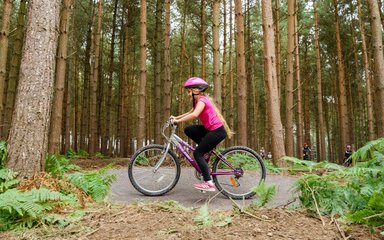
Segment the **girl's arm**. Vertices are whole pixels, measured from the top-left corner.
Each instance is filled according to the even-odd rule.
[[[183,114],[175,117],[174,116],[170,116],[173,117],[175,119],[179,119],[187,115],[192,113],[194,109],[192,108],[190,111]]]
[[[201,101],[198,101],[198,102],[195,109],[193,109],[189,112],[179,116],[175,118],[174,117],[174,122],[177,123],[182,122],[186,122],[194,119],[198,117],[203,110],[205,106],[205,103]]]

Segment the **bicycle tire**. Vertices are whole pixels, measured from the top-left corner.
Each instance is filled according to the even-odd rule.
[[[261,157],[253,150],[247,147],[241,146],[234,146],[224,150],[220,154],[234,167],[241,170],[242,174],[234,175],[236,174],[228,175],[215,175],[215,173],[232,171],[220,158],[216,157],[212,168],[213,176],[213,180],[218,190],[224,195],[233,199],[247,199],[253,197],[256,193],[251,189],[260,184],[262,180],[265,180],[266,174],[266,169]]]
[[[128,176],[133,187],[141,193],[148,196],[160,196],[172,190],[180,179],[180,164],[179,160],[174,153],[170,150],[166,153],[166,157],[164,161],[157,171],[153,173],[153,168],[160,158],[164,155],[165,147],[164,145],[154,144],[150,144],[136,151],[132,157],[128,167]]]

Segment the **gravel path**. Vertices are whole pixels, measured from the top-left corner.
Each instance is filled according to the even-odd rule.
[[[207,201],[210,200],[209,204],[210,208],[217,209],[231,209],[233,204],[230,199],[221,194],[216,195],[215,193],[202,193],[191,186],[197,181],[194,176],[192,168],[182,168],[180,180],[173,190],[163,196],[153,197],[143,195],[134,189],[129,180],[127,173],[127,169],[117,169],[110,171],[117,175],[117,180],[112,184],[111,191],[109,195],[109,201],[116,203],[125,203],[129,204],[142,201],[158,201],[175,200],[187,207],[199,207]],[[277,192],[272,202],[268,203],[266,207],[275,207],[284,205],[289,202],[294,200],[296,195],[294,192],[293,185],[296,179],[295,177],[274,175],[267,175],[266,181],[267,186],[273,184],[277,186]],[[243,201],[236,201],[240,206],[249,204],[255,198]]]

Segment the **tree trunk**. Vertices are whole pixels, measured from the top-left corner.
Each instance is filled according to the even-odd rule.
[[[15,39],[13,45],[13,51],[12,56],[10,62],[10,67],[9,76],[6,93],[6,101],[5,105],[3,123],[3,127],[1,133],[0,138],[7,139],[9,134],[9,130],[11,126],[12,115],[14,108],[15,99],[16,91],[18,83],[19,70],[20,70],[21,55],[23,43],[24,29],[25,25],[26,5],[26,0],[21,0],[20,3],[18,15],[18,24],[17,28],[15,32]]]
[[[201,47],[201,76],[204,80],[206,77],[206,51],[205,44],[206,46],[205,39],[205,24],[206,26],[205,19],[205,0],[201,0],[200,19],[200,29]]]
[[[212,31],[213,37],[212,35],[213,41],[213,70],[214,96],[214,100],[216,104],[220,111],[222,108],[222,98],[221,100],[222,92],[222,85],[220,77],[220,61],[219,40],[219,36],[220,14],[220,0],[214,0],[213,3],[213,22]]]
[[[139,87],[138,122],[138,131],[137,144],[138,148],[142,147],[145,139],[145,129],[146,125],[145,122],[146,96],[146,64],[147,56],[146,58],[147,42],[147,27],[146,23],[147,19],[147,4],[146,0],[141,0],[140,9],[140,78]]]
[[[326,159],[325,140],[324,126],[323,109],[323,105],[322,82],[322,75],[320,49],[319,41],[318,26],[318,18],[316,4],[316,0],[313,1],[314,13],[314,21],[315,39],[314,37],[315,42],[316,56],[317,78],[317,116],[318,120],[319,138],[319,142],[320,146],[317,146],[317,161],[321,161]]]
[[[0,31],[0,57],[0,71],[0,129],[2,129],[3,118],[4,110],[5,82],[6,78],[6,74],[7,68],[6,70],[8,52],[9,34],[10,25],[11,19],[11,14],[13,6],[13,1],[9,0],[4,0],[3,6],[2,19],[2,23]]]
[[[61,149],[61,154],[65,154],[71,147],[71,139],[70,141],[71,135],[70,137],[71,131],[72,108],[71,104],[72,92],[73,89],[71,80],[74,78],[71,76],[71,72],[69,72],[68,77],[65,81],[65,93],[64,98],[65,106],[63,109],[63,119],[62,123],[64,131],[62,132],[63,138],[63,143]]]
[[[345,77],[345,69],[343,61],[342,50],[340,35],[340,25],[338,13],[338,9],[337,5],[339,0],[334,0],[335,6],[336,28],[336,34],[337,56],[339,92],[339,98],[338,96],[339,104],[339,123],[341,142],[342,149],[348,144],[350,143],[350,139],[348,111],[347,102],[346,90]],[[340,151],[339,156],[340,162],[343,158],[343,153],[344,152]]]
[[[90,15],[88,22],[88,26],[87,33],[85,54],[84,61],[84,75],[82,97],[81,123],[80,136],[80,148],[84,150],[89,150],[89,132],[90,120],[89,116],[90,98],[90,84],[93,74],[92,66],[93,66],[91,58],[92,52],[94,48],[93,39],[93,24],[95,16],[94,13],[94,7],[93,0],[89,0],[89,7],[91,10],[92,14],[88,14]]]
[[[295,31],[294,27],[295,17],[295,0],[290,0],[292,1],[288,1],[288,33],[287,40],[288,38],[287,57],[287,73],[285,90],[286,96],[286,103],[285,112],[286,116],[285,127],[285,140],[286,154],[289,156],[293,156],[294,152],[293,141],[293,91],[293,71],[295,44]]]
[[[118,131],[118,138],[120,141],[120,152],[121,156],[126,157],[128,156],[128,151],[130,147],[130,141],[128,137],[128,122],[129,122],[128,118],[129,106],[128,99],[129,91],[128,84],[129,72],[130,42],[129,36],[130,36],[129,28],[130,24],[130,20],[129,16],[130,10],[128,6],[125,6],[126,11],[125,16],[127,19],[124,28],[123,53],[123,58],[122,75],[120,79],[120,110],[119,108],[120,116],[120,131]]]
[[[278,92],[280,97],[281,81],[281,52],[280,29],[280,2],[279,0],[275,0],[275,17],[274,21],[275,25],[275,43],[276,51],[275,49],[276,57],[276,68],[278,87]]]
[[[367,108],[368,134],[368,140],[370,141],[374,140],[375,136],[374,125],[373,104],[372,91],[372,81],[369,64],[369,60],[367,52],[366,42],[365,35],[365,29],[363,25],[362,17],[361,12],[361,5],[360,0],[357,0],[358,14],[359,24],[359,28],[361,36],[362,52],[364,64],[364,75],[366,83],[366,100]]]
[[[227,109],[228,103],[226,102],[227,88],[228,84],[227,83],[227,31],[223,31],[223,44],[222,49],[223,47],[222,61],[221,86],[221,97],[222,113],[225,119],[227,119],[228,113]],[[227,5],[226,0],[223,0],[223,28],[227,30]]]
[[[73,150],[77,152],[78,150],[79,152],[79,137],[81,122],[80,114],[81,110],[80,108],[81,104],[80,98],[81,94],[80,80],[79,73],[79,69],[78,65],[79,61],[77,54],[72,62],[75,66],[74,71],[74,97],[73,102],[74,100],[74,116],[75,120],[73,132]]]
[[[63,117],[64,92],[65,90],[66,74],[67,56],[69,27],[71,11],[72,0],[64,0],[61,14],[59,36],[58,49],[58,53],[56,65],[56,73],[55,88],[52,106],[51,121],[49,135],[49,142],[48,153],[53,154],[60,154],[60,139],[62,134],[61,130]]]
[[[297,14],[295,14],[295,42],[296,48],[295,46],[296,64],[296,70],[297,92],[297,118],[296,122],[297,130],[297,155],[300,159],[301,158],[303,146],[303,122],[302,101],[302,88],[300,72],[300,63],[299,46],[298,25]]]
[[[170,0],[165,0],[165,29],[164,38],[165,36],[164,43],[164,100],[163,104],[164,108],[164,120],[166,120],[170,117],[171,113],[171,84],[170,55]]]
[[[103,5],[103,0],[99,0],[98,4],[97,23],[97,27],[96,31],[94,35],[94,51],[93,66],[92,70],[93,74],[90,84],[90,123],[89,130],[90,128],[89,149],[89,154],[94,155],[98,148],[98,131],[97,124],[98,120],[97,113],[97,105],[98,107],[97,98],[98,86],[99,78],[100,58],[100,54],[101,28],[102,19]]]
[[[114,107],[112,105],[112,95],[113,79],[113,75],[115,67],[115,62],[114,58],[115,50],[116,26],[117,13],[118,7],[118,0],[115,0],[114,10],[112,24],[113,24],[112,28],[111,43],[110,53],[109,72],[108,80],[107,95],[105,112],[106,116],[106,123],[105,128],[106,128],[104,137],[103,142],[104,150],[102,147],[102,153],[108,155],[108,156],[112,156],[112,145],[113,141],[112,132],[111,116],[113,112]]]
[[[162,96],[161,91],[161,67],[162,69],[161,60],[161,55],[162,57],[161,50],[163,49],[160,44],[156,44],[162,41],[162,32],[163,34],[162,27],[163,5],[163,0],[157,0],[156,11],[156,19],[155,40],[154,38],[155,46],[155,51],[154,55],[155,63],[155,84],[154,103],[154,107],[155,115],[154,120],[155,126],[154,130],[155,142],[158,143],[161,141],[161,126],[162,122],[161,113],[162,113],[161,108],[162,110],[161,100]]]
[[[377,1],[375,0],[368,0],[370,12],[371,21],[372,37],[373,55],[374,63],[374,79],[376,87],[376,93],[375,95],[377,100],[376,109],[376,115],[377,133],[378,137],[384,137],[384,75],[384,61],[382,39],[382,28],[380,14]]]
[[[246,81],[245,55],[244,44],[244,20],[242,10],[242,0],[236,0],[235,5],[236,37],[236,46],[237,80],[237,89],[238,105],[237,103],[238,111],[238,145],[247,145],[247,101],[246,90],[247,86]]]
[[[312,146],[311,143],[311,107],[310,100],[310,83],[311,85],[309,74],[309,68],[308,64],[305,64],[304,67],[304,75],[303,73],[304,79],[304,95],[303,93],[304,101],[304,108],[303,106],[304,112],[304,141],[309,145],[307,146]],[[304,61],[302,62],[307,63],[308,61],[308,48],[309,42],[308,44],[308,39],[304,39]],[[315,125],[318,126],[318,124]]]
[[[12,125],[9,138],[8,155],[7,167],[19,173],[19,178],[30,177],[38,172],[43,171],[45,166],[45,160],[48,144],[48,132],[50,124],[51,103],[53,96],[53,89],[55,69],[55,59],[57,43],[57,31],[59,24],[60,1],[44,0],[36,0],[29,2],[29,4],[25,42],[23,50],[22,64],[20,70],[20,77]]]
[[[266,86],[267,102],[270,112],[268,115],[271,129],[272,145],[272,151],[273,163],[279,166],[283,166],[284,162],[281,158],[285,155],[283,137],[283,128],[281,123],[280,112],[280,103],[278,95],[278,91],[276,74],[275,57],[274,35],[273,24],[272,9],[271,2],[267,0],[262,0],[262,7],[263,31],[264,35],[263,39],[264,47],[265,81]]]
[[[183,10],[181,14],[181,18],[182,20],[180,32],[181,36],[181,46],[179,58],[179,76],[178,83],[179,81],[178,88],[178,93],[179,101],[177,101],[178,107],[178,113],[184,113],[184,102],[185,98],[183,92],[184,88],[183,87],[183,82],[185,81],[183,72],[184,66],[184,58],[186,55],[185,37],[186,33],[186,16],[187,18],[186,9],[187,5],[184,1],[183,7],[182,5]]]
[[[233,65],[233,57],[232,59],[233,51],[233,1],[230,1],[230,22],[229,31],[230,35],[229,40],[229,63],[228,67],[229,71],[229,111],[229,127],[234,130],[234,111],[230,111],[235,108],[234,107],[234,94]],[[231,143],[233,145],[235,144],[235,140],[236,139],[232,138]]]

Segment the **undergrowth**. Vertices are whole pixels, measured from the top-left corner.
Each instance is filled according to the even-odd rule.
[[[5,142],[0,142],[0,231],[28,228],[43,225],[51,225],[64,226],[72,222],[80,219],[83,214],[81,208],[85,207],[85,201],[92,201],[100,202],[106,197],[112,183],[117,177],[106,173],[113,165],[109,165],[97,171],[87,172],[79,172],[80,168],[72,164],[66,157],[59,155],[53,155],[46,157],[46,173],[39,173],[28,179],[21,181],[16,178],[18,174],[4,167],[6,161],[7,147]]]
[[[321,175],[311,174],[305,174],[296,182],[296,187],[300,194],[299,198],[303,206],[307,208],[309,212],[320,217],[324,215],[329,215],[333,217],[339,217],[339,219],[347,223],[354,223],[365,224],[375,227],[384,227],[384,139],[380,139],[370,142],[355,152],[352,156],[355,166],[348,168],[327,163],[313,164],[309,160],[306,166],[312,170],[317,169],[320,164],[332,171],[325,172]],[[299,165],[303,166],[302,161],[298,160],[290,159],[294,164],[295,168]]]

